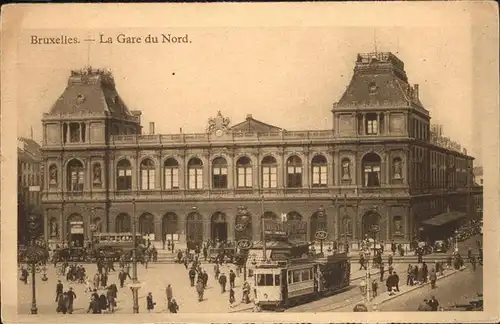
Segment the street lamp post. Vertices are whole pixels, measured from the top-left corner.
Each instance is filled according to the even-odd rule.
[[[136,251],[137,247],[136,230],[136,203],[134,198],[133,200],[133,206],[132,229],[133,242],[132,257],[132,283],[133,284],[129,285],[133,295],[133,313],[135,314],[139,313],[138,295],[138,291],[140,287],[137,277],[137,258]]]
[[[455,230],[455,252],[458,252],[458,230]]]
[[[48,258],[48,253],[47,249],[40,246],[36,243],[36,236],[39,226],[38,215],[33,214],[28,217],[27,224],[29,237],[30,241],[30,245],[24,253],[23,258],[27,265],[28,271],[30,271],[32,276],[32,299],[31,314],[37,314],[36,291],[36,274],[43,270],[45,265]]]
[[[264,196],[262,196],[261,199],[261,230],[263,249],[263,261],[265,262],[267,258],[266,255],[267,255],[266,246],[266,241],[264,223],[265,225],[264,208]]]
[[[348,241],[347,237],[348,233],[347,224],[348,219],[347,208],[347,194],[344,194],[344,241],[345,239],[344,245],[344,249],[346,253],[347,253],[349,249],[348,246]]]

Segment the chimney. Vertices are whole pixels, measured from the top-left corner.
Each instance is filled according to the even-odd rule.
[[[247,120],[252,119],[252,114],[247,114],[246,118]]]
[[[155,124],[154,122],[150,122],[149,125],[149,131],[150,135],[154,135],[155,131]]]
[[[419,99],[419,86],[420,85],[416,84],[414,86],[414,97],[417,99]]]

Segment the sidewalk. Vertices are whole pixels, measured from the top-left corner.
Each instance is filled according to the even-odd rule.
[[[370,300],[369,304],[376,310],[377,306],[384,303],[388,301],[399,297],[405,294],[410,292],[430,285],[430,281],[423,284],[411,286],[405,284],[400,286],[400,291],[390,296],[389,292],[385,291],[376,297]],[[357,298],[355,298],[347,303],[332,305],[327,311],[346,312],[351,312],[354,306],[359,303],[366,303],[365,299],[359,294]],[[445,270],[443,276],[438,276],[437,281],[438,282],[443,279],[465,269],[458,270],[452,269],[448,269],[450,270]],[[379,292],[382,288],[385,290],[385,286],[381,288],[379,285]]]

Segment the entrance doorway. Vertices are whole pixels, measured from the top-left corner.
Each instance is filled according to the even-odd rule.
[[[83,247],[85,239],[84,234],[84,226],[83,217],[78,214],[73,214],[68,217],[67,224],[67,238],[68,242],[71,247]]]
[[[362,239],[369,238],[373,238],[371,239],[376,240],[377,233],[380,231],[380,220],[381,216],[377,213],[373,211],[366,212],[362,219]]]
[[[187,215],[186,222],[186,241],[189,243],[193,243],[200,244],[203,240],[203,220],[202,216],[197,212],[193,212]]]
[[[216,242],[220,242],[227,241],[228,237],[228,230],[227,226],[226,217],[224,213],[220,212],[216,212],[216,213],[212,215],[211,224],[211,237],[212,241]]]

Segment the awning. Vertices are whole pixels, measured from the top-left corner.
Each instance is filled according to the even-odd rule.
[[[425,225],[436,226],[440,226],[447,223],[463,218],[464,218],[468,215],[464,212],[460,212],[454,211],[456,212],[449,212],[440,214],[432,218],[426,220],[421,223]]]

